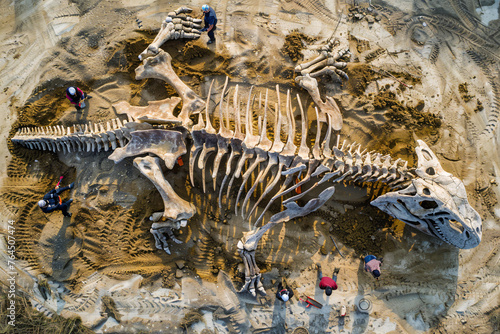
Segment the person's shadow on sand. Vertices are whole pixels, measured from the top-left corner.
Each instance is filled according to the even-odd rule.
[[[90,104],[89,99],[85,99],[85,107],[75,111],[76,113],[76,121],[79,122],[87,122],[90,108]]]
[[[274,307],[273,306],[272,324],[271,329],[269,333],[277,334],[281,334],[286,333],[286,325],[285,327],[286,319],[286,315],[287,309],[286,304],[275,298]]]
[[[71,217],[63,217],[62,225],[56,236],[54,238],[54,252],[52,262],[52,276],[59,281],[63,281],[69,279],[73,271],[72,260],[68,252],[68,249],[73,246],[75,242],[74,238],[68,238],[68,232],[71,233],[72,232],[67,230],[71,223]]]

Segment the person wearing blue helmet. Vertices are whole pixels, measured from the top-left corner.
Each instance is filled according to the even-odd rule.
[[[202,6],[202,10],[204,14],[204,19],[205,27],[201,30],[202,32],[206,31],[209,37],[209,42],[208,40],[207,44],[211,44],[215,42],[215,38],[214,31],[216,30],[217,18],[216,14],[213,8],[212,8],[206,4]]]

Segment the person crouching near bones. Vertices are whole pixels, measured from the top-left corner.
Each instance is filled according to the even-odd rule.
[[[73,200],[70,199],[64,203],[59,195],[66,190],[74,188],[74,183],[71,183],[69,186],[61,188],[57,186],[52,190],[45,195],[44,195],[43,199],[38,202],[39,206],[44,213],[49,213],[58,210],[62,211],[63,215],[66,217],[70,217],[73,215],[68,212],[69,207]]]
[[[76,87],[68,87],[66,91],[66,98],[70,99],[71,104],[75,105],[75,106],[77,110],[78,111],[86,107],[84,100],[92,97],[83,92],[80,88]]]
[[[289,287],[284,288],[283,284],[280,282],[278,285],[278,289],[276,294],[276,298],[280,300],[284,303],[286,303],[289,299],[293,297],[294,294],[292,289]]]
[[[337,290],[337,284],[336,284],[338,272],[339,272],[339,268],[335,268],[333,272],[332,278],[325,276],[324,278],[322,274],[322,269],[320,264],[316,264],[318,276],[318,279],[320,279],[320,281],[319,285],[320,289],[325,290],[326,295],[329,296],[331,295],[333,290]]]
[[[380,265],[381,267],[383,258],[377,259],[377,257],[373,255],[369,255],[364,258],[365,268],[365,270],[369,272],[378,280],[381,274],[380,269]]]

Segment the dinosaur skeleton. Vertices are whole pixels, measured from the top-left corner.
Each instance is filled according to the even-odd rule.
[[[218,108],[218,131],[214,128],[209,106],[213,82],[210,88],[206,103],[179,79],[171,67],[170,56],[160,49],[156,56],[144,59],[142,64],[136,69],[137,79],[158,78],[168,82],[176,89],[184,104],[179,116],[174,116],[173,109],[176,103],[157,104],[152,103],[147,107],[133,107],[124,102],[118,103],[117,110],[128,114],[130,121],[118,128],[119,121],[106,125],[108,132],[102,124],[92,126],[56,127],[29,129],[20,129],[11,141],[30,148],[65,152],[115,149],[109,157],[117,162],[124,157],[145,154],[153,154],[164,159],[167,167],[172,169],[178,157],[188,152],[182,132],[158,128],[154,123],[166,123],[181,124],[194,141],[189,151],[189,171],[191,182],[195,185],[194,170],[198,167],[202,176],[202,189],[206,191],[206,170],[208,161],[213,162],[213,189],[217,190],[217,177],[222,174],[218,202],[221,207],[224,192],[228,208],[232,197],[235,211],[248,219],[262,201],[273,194],[255,223],[256,228],[243,236],[237,247],[245,265],[245,283],[241,291],[246,291],[255,296],[256,292],[266,294],[260,280],[261,274],[254,258],[257,244],[265,232],[275,225],[314,212],[332,197],[336,188],[332,185],[343,181],[384,183],[392,190],[371,203],[396,218],[428,234],[457,247],[470,248],[477,246],[481,239],[481,218],[468,202],[463,182],[442,169],[437,158],[423,141],[417,140],[418,168],[409,170],[406,161],[377,153],[362,151],[359,145],[340,142],[340,136],[332,137],[332,116],[326,112],[327,130],[322,140],[320,113],[317,109],[317,136],[312,150],[307,144],[308,122],[298,95],[297,100],[302,118],[300,147],[293,144],[296,133],[291,96],[289,90],[283,106],[277,86],[277,101],[274,105],[275,117],[273,142],[268,137],[269,92],[265,92],[264,105],[259,97],[256,109],[263,114],[260,135],[253,134],[254,96],[250,88],[244,113],[245,124],[241,125],[240,94],[237,85],[231,99],[223,100],[229,83],[226,78]],[[195,213],[193,205],[179,198],[163,175],[159,166],[159,157],[135,157],[134,164],[157,187],[164,201],[165,213],[155,215],[151,231],[155,238],[157,247],[169,253],[165,232],[176,242],[170,231],[183,225]],[[267,223],[257,228],[272,203],[282,197],[285,210],[273,215]],[[270,180],[251,209],[247,204],[256,190],[257,185]],[[230,195],[233,183],[241,181],[236,197]],[[282,123],[286,126],[286,143],[281,141]],[[189,116],[198,113],[198,123],[192,126]],[[253,183],[244,198],[242,193],[251,179]],[[296,195],[293,191],[302,185],[304,190]],[[306,199],[303,207],[295,202],[302,198]],[[231,110],[233,114],[234,130],[230,127]],[[315,198],[312,189],[322,191]],[[219,174],[224,157],[226,164]],[[143,122],[133,122],[133,117]],[[123,148],[126,139],[129,143]]]

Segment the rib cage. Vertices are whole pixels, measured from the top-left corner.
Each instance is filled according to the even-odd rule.
[[[334,137],[329,123],[322,139],[321,123],[317,121],[317,133],[314,145],[311,149],[307,144],[308,123],[298,95],[297,98],[302,117],[299,148],[295,145],[296,129],[289,90],[283,107],[278,86],[276,88],[278,102],[274,103],[275,117],[274,123],[268,121],[269,105],[267,90],[264,98],[253,95],[251,89],[245,106],[240,103],[240,95],[236,84],[232,100],[220,101],[218,109],[219,119],[210,119],[208,100],[204,113],[199,114],[198,123],[189,129],[193,142],[190,153],[189,168],[191,183],[195,184],[194,171],[196,166],[201,172],[203,192],[206,192],[206,169],[208,160],[212,162],[213,189],[219,194],[219,207],[222,207],[222,197],[226,194],[226,205],[230,208],[232,199],[235,198],[233,205],[236,215],[239,207],[242,218],[247,218],[252,214],[265,197],[273,195],[255,224],[262,219],[265,211],[278,199],[288,194],[292,194],[283,204],[298,200],[310,191],[328,181],[332,183],[347,182],[351,183],[376,182],[380,181],[392,189],[398,189],[406,185],[411,178],[406,162],[400,159],[394,160],[388,155],[361,150],[361,145],[340,140],[340,136]],[[106,123],[92,123],[64,128],[60,125],[41,128],[20,128],[11,141],[31,149],[48,150],[55,152],[60,151],[65,154],[78,151],[95,152],[106,151],[125,146],[131,137],[131,132],[153,127],[148,124],[135,122],[129,115],[129,122],[116,119]],[[252,208],[248,207],[248,202],[260,184],[268,180]],[[254,119],[255,110],[264,114],[262,121],[256,125]],[[237,196],[231,196],[231,190],[236,181],[239,185]],[[225,175],[217,190],[219,169]],[[271,142],[267,133],[268,128],[274,129]],[[241,123],[241,110],[244,110],[244,124]],[[255,128],[261,129],[259,136],[253,133]],[[221,95],[223,97],[227,87],[227,79]],[[294,193],[300,187],[306,191]],[[230,107],[233,111],[234,117],[230,117]],[[219,128],[217,131],[212,124],[218,124]],[[286,129],[282,134],[282,123]],[[225,172],[222,165],[225,159]],[[331,146],[332,138],[335,144]]]
[[[275,200],[288,194],[302,186],[308,189],[285,200],[284,204],[297,200],[316,187],[327,181],[334,183],[348,181],[355,183],[372,182],[380,181],[395,189],[405,186],[411,177],[406,162],[399,159],[393,160],[390,156],[378,153],[362,151],[361,146],[354,143],[348,144],[337,136],[335,145],[331,146],[332,133],[329,123],[323,139],[321,139],[321,123],[317,123],[318,129],[316,139],[312,150],[307,144],[308,122],[305,118],[299,96],[297,96],[298,104],[302,116],[300,142],[299,148],[294,144],[295,134],[295,119],[293,115],[290,93],[288,91],[284,109],[281,104],[279,90],[277,86],[278,99],[274,109],[276,113],[274,124],[267,125],[269,107],[267,90],[264,101],[250,90],[246,105],[241,106],[239,101],[238,86],[235,86],[233,99],[220,100],[218,109],[213,113],[219,115],[218,119],[211,119],[208,112],[199,115],[198,122],[192,129],[193,144],[190,154],[190,176],[192,184],[195,185],[195,165],[201,172],[203,189],[206,193],[206,174],[207,162],[212,161],[213,190],[219,194],[219,207],[222,207],[222,199],[226,193],[226,205],[230,208],[231,201],[235,199],[233,204],[236,215],[239,207],[241,216],[248,219],[265,196],[274,194],[264,210],[264,213]],[[251,210],[245,210],[249,199],[253,194],[260,183],[268,179],[270,180]],[[264,113],[259,135],[254,134],[252,121],[255,110]],[[226,157],[226,168],[223,179],[218,190],[216,179],[224,157]],[[241,179],[237,196],[230,196],[231,189],[236,179]],[[287,117],[285,136],[286,145],[282,140],[281,126],[283,117]],[[274,130],[273,142],[268,138],[267,129]],[[240,113],[241,109],[247,110],[242,125]],[[229,117],[230,108],[234,113],[234,120]],[[224,96],[227,85],[227,81],[220,96]],[[215,129],[212,124],[219,124],[219,130]],[[210,110],[208,100],[205,110]],[[249,189],[245,196],[242,191]],[[263,212],[256,223],[262,219]],[[234,121],[234,129],[230,126]],[[210,156],[215,156],[211,161]]]

